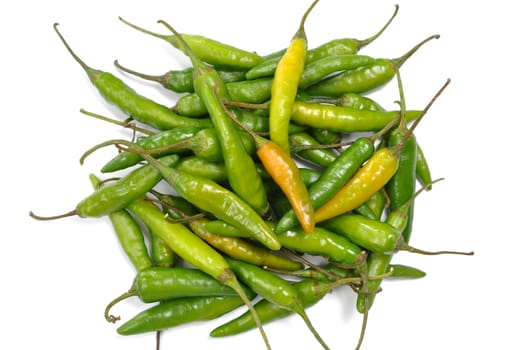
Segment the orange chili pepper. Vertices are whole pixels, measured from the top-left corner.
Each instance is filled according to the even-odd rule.
[[[234,122],[252,136],[255,142],[257,156],[270,176],[281,189],[287,198],[301,225],[305,232],[309,233],[313,231],[315,226],[314,215],[314,207],[310,197],[306,186],[303,181],[299,168],[293,158],[276,143],[258,135],[238,121],[230,112],[225,105],[222,106]]]
[[[289,141],[288,126],[291,114],[292,106],[296,96],[300,79],[302,75],[307,54],[307,40],[304,28],[305,19],[319,0],[315,0],[304,14],[299,27],[292,39],[289,46],[277,65],[271,90],[271,95],[269,112],[270,134],[270,139],[278,144],[285,152],[289,154]]]

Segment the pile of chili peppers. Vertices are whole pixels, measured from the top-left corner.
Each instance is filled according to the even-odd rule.
[[[115,61],[115,66],[124,73],[160,83],[179,97],[172,107],[138,94],[113,73],[91,68],[73,52],[55,24],[54,29],[73,58],[78,62],[100,94],[130,117],[126,120],[114,119],[81,110],[85,114],[130,128],[131,139],[115,139],[96,145],[81,156],[81,162],[100,147],[113,146],[119,151],[101,167],[101,175],[89,174],[95,192],[79,201],[73,211],[55,216],[29,215],[43,221],[75,215],[83,218],[108,217],[125,254],[137,272],[129,290],[108,303],[104,313],[108,322],[117,323],[121,318],[110,313],[114,305],[135,296],[149,306],[120,325],[116,332],[126,335],[160,331],[191,322],[214,319],[245,306],[247,311],[210,331],[211,337],[225,337],[258,328],[267,350],[272,346],[262,325],[294,313],[299,315],[323,349],[331,348],[313,326],[306,310],[336,288],[351,288],[357,293],[356,309],[365,316],[356,349],[363,343],[367,316],[385,278],[421,278],[426,274],[417,268],[393,263],[394,254],[402,250],[424,254],[474,254],[470,252],[441,251],[427,252],[410,246],[415,196],[431,189],[434,182],[423,152],[416,139],[415,128],[450,80],[423,109],[406,109],[400,68],[423,44],[440,36],[433,34],[396,59],[371,57],[358,52],[383,33],[397,13],[398,5],[386,25],[369,39],[336,39],[309,49],[304,24],[317,0],[303,13],[297,32],[292,34],[289,46],[265,57],[203,36],[180,33],[162,19],[158,24],[167,34],[154,33],[120,18],[125,25],[168,42],[188,56],[190,67],[157,76],[136,72]],[[398,107],[387,111],[370,96],[394,79],[399,86]],[[120,171],[127,171],[120,178],[103,176]]]

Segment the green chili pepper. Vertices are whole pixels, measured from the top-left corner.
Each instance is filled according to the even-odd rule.
[[[428,186],[432,181],[431,173],[429,165],[425,155],[421,147],[418,142],[417,147],[416,172],[416,178],[422,186],[426,186],[427,189],[430,190],[432,186]]]
[[[153,265],[161,267],[171,267],[175,266],[179,259],[177,255],[160,236],[154,233],[150,233],[150,253],[152,257]]]
[[[395,73],[397,78],[400,96],[401,114],[399,126],[390,132],[387,138],[388,140],[387,144],[389,147],[400,143],[403,139],[407,139],[400,151],[400,159],[398,168],[386,186],[386,192],[390,200],[389,206],[392,211],[397,209],[411,198],[415,192],[416,180],[417,140],[414,133],[410,132],[407,126],[406,115],[406,106],[399,68],[395,68]],[[402,233],[404,239],[408,242],[412,231],[414,206],[412,203],[407,210],[408,220]]]
[[[307,89],[308,87],[337,72],[357,69],[361,67],[369,65],[374,62],[374,58],[369,56],[353,54],[342,54],[340,55],[333,55],[319,59],[305,65],[303,73],[299,82],[299,89]]]
[[[76,215],[80,217],[100,217],[125,208],[130,203],[142,197],[161,181],[163,177],[157,169],[150,165],[144,165],[132,171],[117,181],[111,183],[98,189],[80,201],[74,210],[64,214],[55,216],[47,217],[38,216],[32,212],[29,213],[33,218],[41,220],[51,220]],[[168,168],[175,165],[179,159],[179,155],[169,155],[159,159],[159,164]]]
[[[236,118],[245,126],[258,133],[269,133],[269,118],[261,115],[254,111],[251,111],[242,109],[237,111]],[[305,131],[308,127],[298,125],[290,122],[289,127],[289,134],[293,134]]]
[[[88,75],[90,80],[104,98],[111,103],[117,106],[135,120],[152,126],[161,130],[187,126],[202,128],[211,126],[210,120],[206,119],[199,119],[183,117],[173,112],[169,108],[154,101],[138,94],[121,80],[111,73],[94,69],[86,65],[71,49],[58,30],[58,25],[56,22],[54,28],[63,43],[74,59],[78,62]]]
[[[122,209],[108,214],[109,219],[122,249],[131,263],[137,272],[152,266],[152,261],[148,252],[143,232],[135,220],[126,210]],[[100,181],[94,174],[90,174],[90,180],[95,189],[99,187]]]
[[[147,150],[165,147],[189,138],[202,129],[194,127],[182,127],[158,132],[151,135],[138,138],[136,142],[138,146],[146,150]],[[121,170],[135,165],[144,159],[139,154],[127,152],[120,152],[119,154],[109,161],[101,168],[101,172],[106,173]],[[151,155],[157,158],[172,153],[181,153],[176,150],[171,149],[166,151],[153,154]]]
[[[200,130],[190,137],[160,148],[149,150],[148,153],[155,152],[167,152],[181,150],[179,151],[187,150],[193,152],[194,155],[204,160],[212,162],[223,162],[223,156],[221,150],[221,145],[215,129],[213,127]],[[255,145],[251,137],[244,132],[239,132],[244,147],[248,154],[255,154]]]
[[[116,60],[114,63],[120,70],[146,80],[157,82],[167,89],[179,93],[189,93],[194,92],[193,79],[193,68],[188,68],[181,70],[172,70],[158,76],[145,74],[134,71],[123,66]],[[230,70],[217,68],[218,73],[224,82],[232,82],[244,80],[246,71],[242,70]]]
[[[427,38],[399,58],[392,59],[378,58],[370,65],[359,67],[358,69],[346,71],[334,76],[330,77],[315,84],[306,89],[307,93],[313,96],[339,96],[345,93],[353,92],[360,93],[371,91],[380,87],[392,80],[395,75],[395,67],[400,67],[425,43],[433,39],[439,38],[439,35],[434,35]]]
[[[314,137],[316,141],[317,141],[323,145],[327,145],[336,144],[341,142],[343,137],[342,133],[338,132],[331,131],[326,129],[312,128],[311,127],[308,131],[310,135]]]
[[[149,303],[190,296],[233,295],[238,295],[233,289],[213,278],[199,269],[187,267],[174,267],[170,268],[162,267],[154,267],[138,272],[134,280],[133,286],[127,293],[137,296],[144,302]]]
[[[221,283],[216,279],[198,269],[186,267],[149,267],[138,272],[135,277],[132,285],[130,289],[110,302],[105,309],[105,318],[110,322],[114,323],[121,318],[110,314],[111,308],[121,301],[131,297],[138,297],[143,303],[165,302],[173,299],[185,297],[212,296],[237,296],[237,293],[231,288]]]
[[[233,259],[227,259],[229,264],[241,281],[263,298],[281,307],[300,315],[314,336],[324,349],[330,349],[315,329],[306,313],[298,292],[288,281],[276,275],[257,266]]]
[[[412,201],[425,189],[423,188],[412,195],[412,198],[396,210],[391,212],[386,219],[386,224],[399,232],[403,232],[408,222],[408,216],[407,212]],[[367,264],[368,270],[368,276],[374,276],[384,274],[387,270],[393,256],[394,252],[377,253],[373,252],[368,256]],[[366,312],[372,305],[375,298],[376,290],[381,286],[382,278],[374,281],[369,282],[368,286],[363,286],[357,298],[356,305],[357,310],[361,313]]]
[[[312,232],[308,234],[298,227],[289,230],[277,236],[282,246],[303,253],[321,255],[326,257],[333,261],[343,264],[350,265],[355,265],[363,258],[362,249],[358,246],[342,236],[321,227],[316,227]]]
[[[385,208],[386,202],[385,197],[387,196],[383,193],[383,189],[374,194],[364,203],[354,210],[359,214],[365,216],[371,219],[380,220]]]
[[[182,224],[178,224],[172,223],[166,220],[163,212],[156,206],[152,203],[147,201],[138,200],[131,203],[127,208],[142,221],[146,225],[152,228],[154,232],[162,237],[173,250],[187,262],[235,290],[243,302],[248,306],[258,325],[263,338],[268,348],[270,348],[267,338],[256,313],[246,294],[239,283],[238,280],[229,265],[221,255]],[[168,303],[162,303],[160,306],[165,305]],[[193,317],[204,317],[202,315]],[[152,320],[151,325],[155,324]]]
[[[267,77],[258,79],[239,81],[237,82],[225,83],[225,86],[232,101],[255,104],[264,102],[270,99],[271,95],[272,78]],[[194,93],[190,93],[181,97],[173,108],[174,112],[189,117],[202,116],[207,114],[207,110],[205,105],[198,94]]]
[[[221,100],[230,100],[229,96],[225,86],[215,70],[201,61],[175,30],[164,21],[159,21],[172,32],[180,47],[191,60],[194,70],[194,84],[196,92],[200,97],[206,106],[215,129],[222,148],[224,162],[226,167],[230,185],[237,194],[261,215],[265,214],[269,208],[265,191],[261,178],[256,168],[254,161],[245,149],[236,126],[225,111]]]
[[[181,36],[195,54],[198,59],[213,66],[228,67],[236,69],[248,69],[263,61],[263,58],[257,54],[240,49],[203,36],[188,34],[181,34]],[[175,34],[171,35],[163,35],[149,31],[131,23],[119,17],[122,22],[135,29],[143,33],[156,37],[165,41],[187,54],[186,50],[182,44],[179,36]]]
[[[141,312],[123,324],[117,329],[117,333],[121,335],[132,335],[169,329],[180,325],[198,321],[203,321],[215,319],[243,305],[243,300],[237,296],[196,296],[176,299],[167,301],[149,308]]]
[[[378,131],[384,127],[399,114],[399,111],[377,111],[361,110],[345,107],[320,104],[315,104],[297,101],[293,105],[291,120],[297,124],[316,128],[320,128],[338,132],[343,132],[348,133]],[[415,120],[423,112],[418,110],[410,110],[406,112],[408,122]]]
[[[394,19],[398,11],[398,5],[396,5],[394,13],[386,24],[375,34],[369,38],[358,40],[360,39],[346,38],[334,39],[317,47],[307,51],[306,62],[307,63],[315,62],[326,57],[338,55],[355,55],[359,50],[372,42],[380,36]],[[267,76],[272,76],[275,72],[278,63],[285,53],[285,49],[272,55],[250,69],[246,74],[246,79],[254,79]]]
[[[289,134],[290,146],[291,151],[300,158],[310,163],[319,167],[326,168],[334,162],[337,156],[332,150],[325,148],[315,148],[321,145],[316,139],[306,132],[298,132],[300,133]]]
[[[175,166],[174,169],[187,173],[191,175],[200,177],[208,179],[215,182],[222,183],[226,183],[228,180],[227,172],[225,166],[223,162],[212,162],[204,160],[196,156],[187,156],[179,161]]]
[[[398,278],[415,279],[422,278],[426,276],[426,272],[423,271],[415,267],[410,266],[401,264],[391,264],[388,269],[392,269],[393,273],[391,274],[390,278]]]

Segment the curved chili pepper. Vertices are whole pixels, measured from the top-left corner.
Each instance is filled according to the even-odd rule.
[[[374,61],[371,65],[363,66],[355,70],[346,71],[334,76],[328,78],[307,88],[306,92],[313,96],[339,96],[345,93],[353,92],[358,93],[363,93],[377,89],[393,79],[395,75],[395,67],[399,68],[425,43],[433,39],[438,39],[440,35],[432,35],[415,46],[401,57],[393,59],[379,58]]]
[[[141,78],[147,80],[159,83],[166,89],[179,93],[189,93],[194,92],[193,77],[193,68],[188,68],[181,70],[172,70],[158,76],[145,74],[137,72],[123,66],[116,60],[114,63],[119,69],[127,73]],[[240,81],[245,78],[245,70],[232,70],[217,68],[218,73],[224,82],[231,82]]]
[[[200,128],[212,126],[210,120],[206,119],[199,119],[183,117],[173,112],[169,108],[154,101],[138,94],[121,80],[111,73],[94,69],[88,66],[74,53],[58,30],[58,25],[56,22],[54,28],[59,37],[71,55],[81,66],[87,74],[91,82],[97,89],[102,96],[109,102],[117,106],[135,120],[152,126],[160,130],[191,126]]]
[[[128,298],[137,297],[144,303],[165,302],[173,299],[185,297],[212,296],[238,296],[237,292],[199,269],[187,267],[162,267],[156,266],[147,268],[137,272],[132,285],[129,290],[109,302],[105,309],[105,318],[110,322],[114,323],[120,319],[120,316],[115,316],[110,314],[110,310],[118,303]]]
[[[288,126],[291,116],[292,105],[295,99],[304,67],[307,54],[307,40],[304,28],[304,24],[307,17],[319,0],[315,0],[303,15],[299,28],[293,37],[289,46],[277,65],[274,75],[274,79],[272,83],[270,104],[269,108],[270,140],[278,144],[288,155],[290,152],[289,147],[288,130]]]
[[[121,335],[132,335],[163,330],[192,322],[210,320],[215,319],[243,305],[243,300],[237,296],[198,296],[194,297],[188,297],[169,300],[142,311],[124,323],[117,329],[117,333]]]
[[[195,54],[198,59],[211,65],[215,66],[248,69],[263,61],[264,58],[255,53],[240,49],[232,46],[200,35],[186,34],[181,34],[181,36]],[[127,25],[143,33],[159,38],[171,44],[176,48],[185,51],[178,35],[164,35],[152,32],[131,23],[120,17],[118,19]]]
[[[329,348],[312,324],[306,312],[299,295],[298,291],[286,280],[277,275],[263,269],[257,266],[233,259],[227,259],[229,264],[241,281],[260,296],[281,307],[300,315],[314,336],[324,349],[329,349]]]
[[[160,148],[182,141],[195,135],[202,128],[190,127],[183,127],[157,132],[151,135],[140,137],[137,139],[136,144],[145,150]],[[127,152],[121,152],[110,160],[101,168],[101,172],[104,173],[114,172],[120,170],[133,166],[144,159],[139,154]],[[151,155],[157,158],[172,153],[181,153],[177,150],[169,150],[153,154]]]
[[[201,61],[176,31],[167,23],[163,21],[159,21],[171,31],[180,48],[191,60],[194,70],[194,84],[196,92],[200,97],[206,106],[215,129],[222,148],[224,162],[226,167],[230,185],[234,191],[238,195],[261,215],[265,214],[269,208],[267,197],[262,181],[252,158],[244,148],[239,133],[230,117],[226,114],[220,99],[229,100],[229,96],[225,86],[214,69]]]
[[[362,48],[374,41],[380,36],[394,19],[398,11],[399,6],[395,4],[395,8],[394,12],[387,23],[376,33],[367,39],[344,38],[334,39],[308,51],[306,57],[306,64],[317,61],[326,57],[338,55],[354,55]],[[251,68],[245,75],[246,79],[254,79],[266,76],[272,76],[275,72],[277,66],[280,60],[287,50],[285,49],[271,55],[259,64]]]
[[[61,215],[47,217],[43,217],[30,212],[30,216],[36,219],[43,220],[49,220],[76,215],[83,218],[88,217],[101,217],[118,210],[124,209],[128,204],[142,197],[161,181],[163,177],[155,167],[148,165],[144,165],[132,171],[117,181],[113,182],[98,189],[80,201],[74,210]],[[175,165],[179,159],[179,155],[169,155],[159,159],[159,164],[169,168]]]
[[[121,248],[137,272],[143,270],[152,266],[152,261],[147,248],[143,232],[135,220],[126,210],[122,209],[109,213],[108,216]],[[91,182],[95,189],[99,187],[100,181],[94,174],[90,174],[89,177]]]

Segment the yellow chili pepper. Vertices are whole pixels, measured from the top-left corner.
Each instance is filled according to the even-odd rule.
[[[293,103],[296,96],[300,79],[302,75],[307,54],[307,39],[304,28],[305,19],[319,0],[315,0],[304,14],[299,27],[292,39],[289,46],[277,66],[271,90],[271,95],[269,112],[270,134],[270,139],[278,144],[286,153],[290,153],[289,146],[288,131],[288,127]]]
[[[398,152],[394,152],[394,150],[389,148],[382,148],[377,151],[374,154],[356,174],[331,198],[321,207],[315,211],[315,222],[321,222],[342,214],[356,208],[366,201],[375,193],[383,188],[397,170],[399,162]]]

